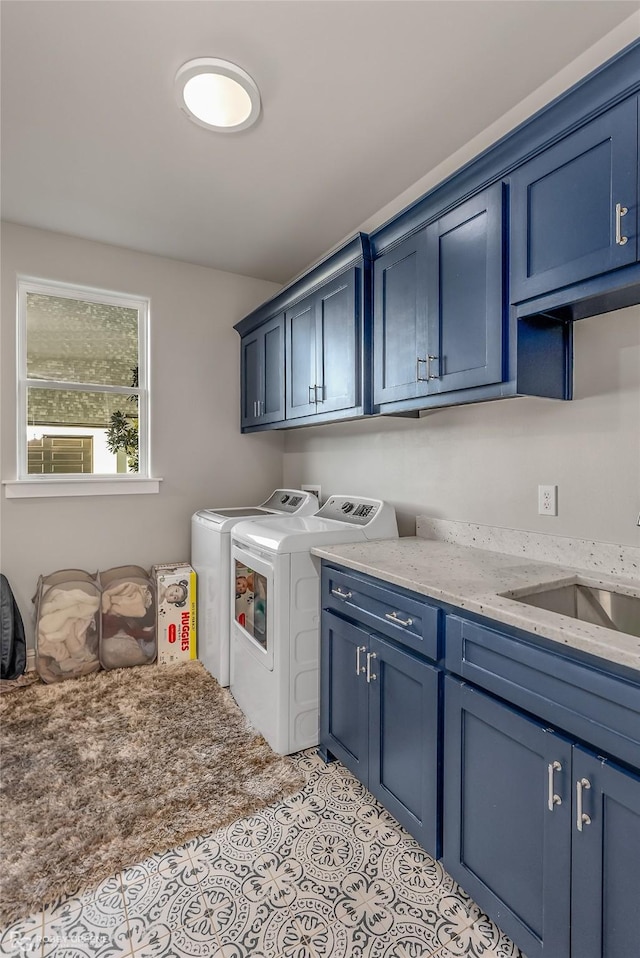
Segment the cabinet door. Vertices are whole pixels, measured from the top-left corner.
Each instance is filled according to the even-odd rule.
[[[321,746],[335,756],[366,785],[367,781],[368,716],[367,711],[368,690],[365,671],[366,655],[368,648],[369,634],[361,629],[348,623],[331,613],[323,612],[321,634]]]
[[[637,99],[631,98],[610,110],[516,170],[511,176],[511,301],[518,302],[635,262],[637,258]],[[617,205],[628,211],[623,217],[616,213]]]
[[[424,396],[428,392],[427,365],[427,304],[426,231],[423,229],[374,261],[374,382],[373,391],[375,404],[385,403]]]
[[[321,413],[352,408],[359,404],[359,364],[358,360],[359,326],[359,314],[357,296],[357,282],[358,270],[353,268],[326,285],[317,295],[316,306],[317,335],[316,346],[317,366],[315,382],[318,386],[316,412]]]
[[[444,867],[530,958],[568,958],[570,921],[571,747],[563,738],[502,703],[451,678],[445,680],[444,824]]]
[[[638,925],[640,913],[640,778],[615,766],[576,746],[574,750],[573,775],[574,802],[572,858],[572,958],[627,958],[638,949]],[[582,812],[589,819],[582,822],[582,830],[577,829],[577,785],[581,793]]]
[[[298,304],[286,312],[287,361],[286,372],[286,418],[290,419],[313,415],[316,411],[317,380],[316,375],[316,304],[317,294],[311,294]]]
[[[439,673],[434,667],[372,635],[368,655],[369,701],[369,789],[379,800],[434,858],[440,857],[438,807],[438,749]]]
[[[428,284],[429,296],[428,319],[428,359],[429,393],[436,393],[501,382],[503,378],[503,342],[504,312],[502,184],[498,183],[470,199],[427,228]]]
[[[284,314],[282,313],[241,339],[241,405],[242,415],[241,426],[246,427],[282,421],[285,417],[284,398]]]
[[[258,403],[262,396],[262,387],[261,372],[263,344],[262,334],[260,328],[241,338],[241,426],[244,427],[256,425],[259,420]]]
[[[284,383],[284,312],[263,326],[262,377],[263,386],[259,409],[259,422],[263,424],[281,421],[285,419]]]

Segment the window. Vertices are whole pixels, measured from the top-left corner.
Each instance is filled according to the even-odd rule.
[[[147,351],[149,304],[147,299],[92,289],[20,278],[18,288],[19,355],[18,360],[19,427],[18,432],[19,480],[48,481],[66,479],[148,477],[148,394]]]

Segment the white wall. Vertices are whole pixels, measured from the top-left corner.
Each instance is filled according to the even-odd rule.
[[[163,479],[158,495],[31,499],[0,499],[0,564],[17,597],[27,627],[31,622],[31,600],[39,574],[70,566],[93,570],[131,562],[147,567],[154,563],[190,558],[190,514],[205,506],[256,502],[282,482],[282,438],[280,432],[243,436],[239,432],[239,339],[232,325],[276,291],[276,284],[11,224],[2,224],[1,409],[1,479],[16,478],[15,370],[16,276],[22,274],[147,296],[152,300],[150,336],[152,408],[151,432],[152,472]]]
[[[399,512],[401,534],[413,534],[417,514],[640,546],[640,531],[635,524],[640,508],[640,306],[631,308],[581,321],[575,325],[575,397],[573,402],[520,398],[435,410],[415,420],[381,418],[298,430],[287,434],[284,473],[286,483],[321,482],[323,499],[331,493],[358,493],[390,500]],[[559,485],[559,516],[537,516],[537,484]]]
[[[321,482],[323,498],[333,492],[362,493],[391,500],[399,511],[401,534],[413,534],[415,515],[420,514],[627,544],[640,544],[640,531],[635,525],[640,506],[640,306],[580,322],[575,325],[575,400],[567,403],[522,398],[434,411],[417,420],[381,419],[296,430],[285,434],[285,483]],[[528,98],[361,225],[363,232],[374,230],[638,37],[640,18],[636,13]],[[537,483],[559,484],[559,516],[554,518],[537,516]]]

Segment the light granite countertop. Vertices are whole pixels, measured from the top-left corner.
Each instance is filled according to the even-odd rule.
[[[460,536],[456,534],[455,541],[418,537],[352,543],[311,549],[314,555],[440,601],[532,633],[561,644],[638,671],[640,680],[640,638],[518,602],[502,593],[532,592],[537,584],[580,582],[600,588],[612,588],[630,595],[640,596],[640,580],[635,574],[635,561],[627,567],[634,577],[625,577],[594,568],[579,569],[569,565],[535,559],[528,556],[459,544]]]

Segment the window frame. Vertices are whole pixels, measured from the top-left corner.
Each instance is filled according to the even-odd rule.
[[[106,494],[116,491],[112,486],[119,486],[118,491],[144,492],[158,491],[157,483],[153,489],[144,481],[151,479],[150,464],[149,322],[150,318],[150,298],[80,285],[19,275],[17,288],[17,483],[11,485],[29,486],[33,491],[7,491],[8,496],[43,495],[91,494],[88,484],[96,484],[95,491]],[[32,474],[28,473],[27,396],[29,387],[52,389],[86,391],[138,396],[138,444],[139,460],[137,473],[47,474]],[[54,380],[30,379],[27,374],[27,294],[36,294],[134,309],[138,315],[138,387],[113,386],[97,383],[77,383]],[[45,487],[58,486],[56,492],[46,493]],[[65,491],[62,486],[71,486]]]

